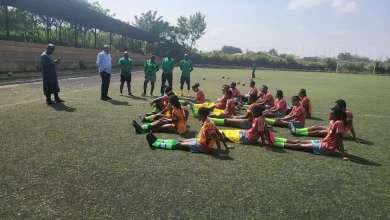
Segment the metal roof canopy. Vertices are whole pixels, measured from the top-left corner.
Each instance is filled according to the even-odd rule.
[[[117,34],[131,38],[151,42],[155,42],[159,40],[158,36],[153,35],[147,31],[135,27],[127,24],[121,21],[107,16],[103,14],[71,0],[0,0],[0,5],[6,5],[14,7],[39,14],[61,19],[68,22],[73,23],[91,28],[95,28],[100,30]]]

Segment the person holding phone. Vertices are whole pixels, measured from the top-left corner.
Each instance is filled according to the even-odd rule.
[[[42,68],[43,84],[43,90],[44,94],[46,97],[46,103],[50,105],[56,103],[58,103],[65,102],[59,98],[59,94],[58,93],[60,92],[56,71],[56,67],[59,63],[60,65],[61,57],[57,58],[59,59],[54,60],[52,54],[53,54],[55,50],[55,46],[53,44],[49,44],[47,47],[46,51],[41,54],[41,64]],[[51,98],[51,94],[54,94],[55,102],[53,102]]]

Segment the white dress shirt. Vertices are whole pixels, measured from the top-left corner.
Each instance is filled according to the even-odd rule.
[[[112,69],[112,65],[111,56],[110,54],[103,51],[98,54],[96,63],[98,68],[99,68],[99,72],[103,72],[104,71],[110,74],[111,74]]]

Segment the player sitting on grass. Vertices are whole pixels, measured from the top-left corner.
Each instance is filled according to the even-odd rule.
[[[246,145],[256,145],[257,142],[260,137],[261,139],[262,147],[265,147],[267,150],[265,143],[265,132],[268,132],[268,128],[267,130],[262,114],[265,109],[264,106],[256,105],[255,105],[252,110],[252,114],[253,118],[252,123],[252,127],[248,130],[221,130],[221,133],[225,136],[226,140],[236,143],[238,143]]]
[[[203,91],[199,89],[200,84],[199,83],[195,83],[192,87],[192,92],[193,90],[196,94],[196,97],[194,99],[190,98],[187,98],[187,102],[184,102],[183,105],[188,105],[188,101],[192,102],[196,104],[201,104],[205,103],[206,99],[206,98]]]
[[[293,108],[289,115],[286,116],[282,118],[278,118],[272,119],[267,118],[265,119],[268,126],[269,125],[283,127],[289,127],[292,125],[296,128],[304,128],[306,118],[306,114],[305,109],[301,106],[299,97],[297,96],[293,96],[291,100],[292,104],[293,104]]]
[[[210,113],[209,117],[214,118],[229,118],[233,116],[235,108],[235,103],[233,99],[233,92],[230,90],[229,90],[225,92],[225,96],[227,100],[225,108],[223,111],[217,111],[219,112],[213,111],[213,113]],[[190,103],[192,109],[193,108],[191,104]]]
[[[299,128],[291,127],[291,132],[295,135],[300,136],[321,137],[326,137],[326,136],[328,132],[328,126],[310,126],[312,127],[304,128]],[[344,138],[348,136],[349,132],[350,131],[351,131],[353,138],[354,142],[355,141],[357,140],[355,132],[353,125],[353,117],[352,113],[348,110],[346,108],[346,103],[344,100],[340,99],[335,102],[335,106],[336,108],[340,108],[345,111],[346,115],[346,123],[344,126],[344,132],[343,136]]]
[[[173,90],[171,86],[165,86],[164,91],[166,95],[153,100],[150,104],[154,107],[152,111],[153,114],[155,114],[163,110],[168,104],[168,96],[167,94],[172,91],[175,96],[176,94]]]
[[[300,102],[301,104],[304,108],[306,112],[306,118],[310,118],[312,114],[312,107],[311,102],[308,98],[306,92],[306,90],[305,89],[301,89],[299,93],[298,92],[298,96],[299,96],[301,100]]]
[[[300,89],[299,93],[298,91],[298,96],[300,99],[300,103],[304,108],[306,112],[306,118],[310,118],[311,117],[313,113],[312,112],[312,105],[310,100],[308,99],[307,94],[305,89]],[[289,114],[291,112],[292,108],[288,108],[286,114]]]
[[[172,114],[172,118],[165,118],[165,117],[151,123],[146,124],[141,126],[134,120],[132,122],[133,125],[137,134],[138,134],[151,131],[156,132],[175,133],[182,134],[186,132],[186,121],[187,119],[185,110],[183,106],[179,103],[178,98],[176,95],[171,95],[173,96],[169,96],[169,102],[173,107]]]
[[[263,84],[261,92],[263,94],[262,101],[259,101],[259,104],[263,106],[265,106],[266,109],[269,109],[275,106],[274,98],[271,93],[268,92],[268,88],[265,84],[264,86]],[[258,95],[261,96],[261,94]]]
[[[211,110],[203,107],[199,109],[198,116],[198,120],[203,123],[197,138],[178,140],[159,139],[153,135],[151,131],[147,136],[147,140],[151,149],[158,148],[172,150],[182,150],[189,151],[193,153],[210,153],[213,149],[215,143],[218,148],[218,152],[219,156],[224,157],[229,155],[227,154],[223,154],[221,150],[221,146],[220,142],[222,142],[227,152],[234,147],[232,147],[227,145],[222,135],[216,126],[212,121],[207,118]]]
[[[198,104],[198,105],[195,104],[190,101],[188,101],[188,105],[189,104],[194,117],[196,118],[198,115],[198,109],[201,107],[205,107],[210,108],[211,111],[215,114],[222,114],[225,108],[226,108],[227,98],[225,93],[227,92],[225,91],[229,91],[229,85],[223,85],[222,90],[223,97],[222,98],[217,100],[217,104],[211,103],[204,103],[201,105]]]
[[[171,91],[164,96],[158,98],[150,103],[153,105],[157,99],[157,103],[159,103],[159,107],[161,107],[165,106],[162,111],[158,111],[159,109],[154,108],[153,110],[156,110],[157,112],[158,113],[153,112],[151,113],[147,113],[143,115],[141,114],[139,114],[139,116],[143,123],[144,122],[152,122],[159,119],[166,117],[170,118],[172,114],[173,107],[172,104],[169,103],[169,97],[175,95],[175,93]],[[161,104],[162,101],[162,106]]]
[[[218,119],[220,118],[211,118],[211,119],[216,125],[220,126],[237,127],[243,129],[248,129],[252,127],[253,112],[253,108],[256,106],[260,106],[259,105],[256,101],[257,101],[257,95],[256,93],[252,93],[249,98],[250,107],[247,110],[245,115],[239,116],[235,116],[232,118]]]
[[[283,97],[283,91],[279,90],[277,90],[276,93],[275,98],[276,96],[276,102],[275,106],[270,109],[267,110],[263,113],[264,117],[276,117],[281,118],[285,116],[286,114],[287,108],[287,104],[284,98]]]
[[[251,81],[250,84],[250,88],[248,94],[245,94],[241,96],[241,101],[245,103],[248,102],[248,101],[250,94],[254,93],[257,97],[258,92],[257,88],[255,86],[256,82],[255,84],[255,81]]]
[[[232,97],[234,101],[234,102],[238,103],[241,102],[241,94],[240,92],[236,87],[237,84],[234,82],[232,82],[230,86],[230,91],[232,91],[233,97]]]
[[[340,108],[335,107],[330,110],[329,114],[329,118],[330,122],[328,126],[329,128],[327,134],[325,138],[321,140],[289,140],[281,138],[275,138],[275,142],[272,146],[283,147],[288,149],[304,151],[311,152],[315,154],[321,155],[325,155],[329,156],[335,153],[336,149],[340,151],[342,156],[343,160],[349,161],[352,160],[344,156],[344,147],[343,142],[344,124],[346,124],[346,113]]]

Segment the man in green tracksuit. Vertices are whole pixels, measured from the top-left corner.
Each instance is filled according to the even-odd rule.
[[[257,63],[253,62],[252,69],[252,79],[256,78],[255,77],[256,65],[256,64]]]
[[[146,61],[146,62],[144,65],[144,71],[145,75],[144,84],[143,91],[144,89],[142,96],[146,96],[146,91],[148,82],[150,81],[151,83],[151,91],[150,95],[153,96],[153,92],[156,79],[156,73],[159,69],[159,67],[157,63],[155,61],[155,57],[156,56],[152,55],[150,60]]]
[[[193,70],[193,66],[192,62],[188,59],[188,54],[185,54],[184,58],[185,59],[180,62],[180,68],[182,72],[180,81],[181,87],[180,85],[181,92],[180,96],[183,96],[183,89],[184,81],[187,85],[187,87],[188,91],[187,96],[190,96],[190,74]]]
[[[133,67],[133,61],[129,58],[129,54],[126,50],[126,52],[124,52],[124,57],[120,58],[118,62],[118,64],[120,68],[120,93],[121,97],[123,94],[122,94],[125,81],[127,83],[128,95],[131,96],[132,96],[131,89],[131,84],[130,86],[131,80],[131,71]]]
[[[162,61],[161,67],[163,72],[162,73],[162,80],[161,85],[160,96],[164,96],[164,89],[166,81],[168,81],[169,86],[171,86],[172,88],[173,72],[175,65],[174,60],[171,56],[169,51],[168,51],[165,58]]]

